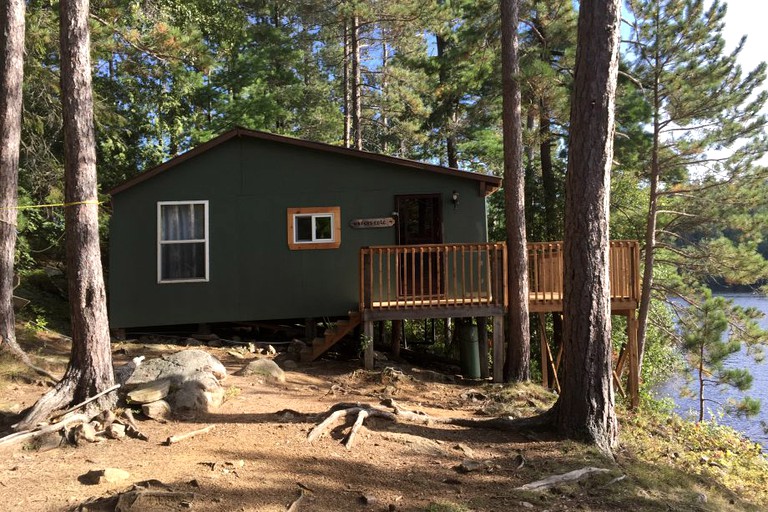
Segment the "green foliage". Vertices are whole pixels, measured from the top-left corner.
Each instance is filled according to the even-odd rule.
[[[744,342],[754,349],[768,339],[768,335],[759,328],[755,320],[763,315],[753,308],[743,308],[733,305],[731,301],[719,296],[713,296],[711,291],[704,289],[699,303],[689,305],[680,319],[680,326],[682,333],[682,347],[688,362],[687,370],[697,385],[696,395],[699,401],[699,421],[704,419],[705,403],[716,402],[705,395],[705,390],[712,386],[728,386],[742,392],[750,390],[753,378],[747,369],[727,368],[726,363],[730,356],[740,351]],[[740,400],[718,405],[723,406],[727,412],[742,415],[755,415],[759,410],[760,402],[745,396]],[[726,336],[730,324],[734,325]]]

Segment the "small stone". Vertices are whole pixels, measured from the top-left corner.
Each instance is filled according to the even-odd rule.
[[[376,503],[377,501],[376,497],[372,495],[368,494],[363,494],[358,498],[360,502],[361,503],[365,505],[372,505]]]
[[[220,339],[216,338],[217,339],[211,339],[211,340],[207,342],[207,346],[210,347],[214,348],[218,348],[223,346],[223,344]]]
[[[168,402],[164,400],[158,400],[154,402],[142,404],[142,412],[147,417],[159,421],[165,421],[171,416],[171,408]]]
[[[99,483],[115,483],[126,480],[130,478],[130,472],[117,468],[107,468],[103,470],[100,476]]]
[[[282,368],[289,371],[294,370],[298,367],[298,365],[295,360],[287,359],[286,360],[282,362]]]
[[[460,451],[468,457],[472,458],[475,456],[474,452],[471,448],[466,445],[462,443],[460,443],[456,445],[455,444],[454,449]]]
[[[115,439],[121,439],[125,437],[126,433],[126,427],[120,424],[114,423],[109,426],[106,430],[106,434],[108,438]]]
[[[154,402],[163,399],[168,395],[170,387],[170,379],[164,379],[162,380],[148,383],[140,385],[136,388],[128,393],[127,397],[130,402],[142,404]]]
[[[485,463],[478,461],[468,459],[463,461],[460,465],[456,467],[457,471],[463,473],[467,473],[475,471],[485,468]]]
[[[521,506],[524,508],[532,509],[535,506],[531,503],[522,501],[523,502],[519,502],[520,506]]]
[[[124,470],[116,468],[108,468],[100,470],[92,470],[78,478],[83,484],[94,485],[108,483],[117,483],[126,480],[130,478],[130,473]]]
[[[275,362],[270,359],[258,359],[249,363],[238,372],[238,375],[245,376],[255,376],[264,378],[266,380],[283,383],[285,382],[285,373]]]
[[[202,343],[200,340],[193,338],[190,337],[185,340],[185,346],[190,347],[197,347],[202,345]]]

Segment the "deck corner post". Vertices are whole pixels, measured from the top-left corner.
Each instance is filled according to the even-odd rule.
[[[631,407],[635,410],[639,405],[639,388],[640,376],[638,338],[637,334],[638,328],[638,324],[634,309],[627,312],[627,330],[629,349],[629,369],[628,384]]]
[[[503,383],[503,377],[505,349],[504,343],[505,339],[504,332],[504,315],[493,316],[493,383]]]
[[[395,358],[400,358],[400,350],[402,341],[403,325],[403,320],[391,320],[391,355]]]
[[[489,348],[487,326],[487,317],[477,317],[476,320],[478,332],[480,367],[480,375],[482,379],[487,379],[489,376],[489,365],[488,356]]]
[[[370,320],[364,320],[363,338],[364,348],[364,366],[366,370],[374,370],[374,322]]]

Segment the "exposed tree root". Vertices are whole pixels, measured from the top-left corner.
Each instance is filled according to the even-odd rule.
[[[19,361],[40,376],[50,381],[50,383],[55,383],[59,379],[46,370],[35,365],[29,356],[15,340],[5,339],[0,335],[0,348],[1,348],[9,353]]]
[[[391,421],[422,424],[447,424],[473,428],[481,428],[514,431],[522,431],[531,429],[542,430],[551,430],[554,425],[554,414],[552,409],[538,416],[527,418],[498,418],[482,419],[460,418],[437,418],[421,412],[412,411],[404,408],[391,399],[383,400],[381,404],[392,409],[392,412],[371,405],[359,403],[339,403],[330,408],[329,415],[309,432],[308,441],[313,442],[322,436],[328,429],[342,418],[356,416],[356,419],[344,441],[346,449],[351,449],[355,436],[367,417],[380,417]]]
[[[62,379],[49,391],[42,396],[31,408],[26,411],[22,420],[11,427],[17,431],[34,429],[38,424],[46,423],[50,417],[55,416],[57,412],[70,406],[79,395],[83,396],[82,402],[77,407],[83,407],[83,413],[92,417],[107,409],[111,409],[116,402],[116,396],[111,393],[103,394],[97,399],[93,401],[88,401],[91,395],[88,388],[81,390],[89,379],[85,379],[81,371],[70,366]]]

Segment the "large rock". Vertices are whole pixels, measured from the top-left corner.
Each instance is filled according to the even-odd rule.
[[[183,381],[196,378],[200,373],[210,373],[219,380],[223,380],[227,374],[226,370],[222,363],[204,350],[194,349],[189,349],[147,361],[137,367],[126,383],[126,387],[132,388],[142,384],[170,378],[172,388],[180,385]]]
[[[285,373],[275,362],[270,359],[258,359],[250,362],[238,372],[238,375],[245,376],[255,376],[264,380],[283,383],[285,382]]]
[[[223,402],[225,390],[212,375],[208,375],[184,381],[180,387],[173,394],[168,396],[167,400],[173,412],[184,416],[193,415],[198,412],[207,412],[220,406]]]
[[[224,390],[219,381],[227,376],[226,369],[219,360],[202,350],[190,349],[147,361],[138,366],[125,384],[126,389],[133,389],[156,386],[165,381],[169,382],[169,392],[166,399],[173,413],[187,416],[209,411],[220,406],[224,397]]]

